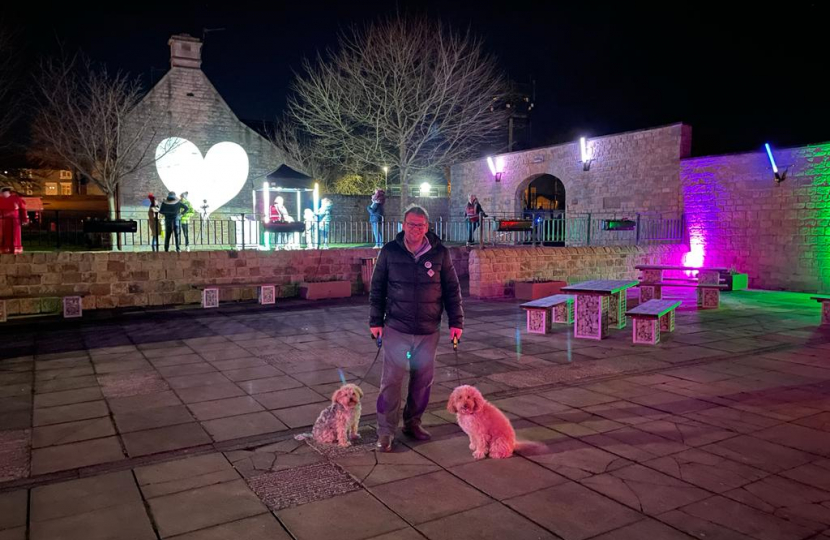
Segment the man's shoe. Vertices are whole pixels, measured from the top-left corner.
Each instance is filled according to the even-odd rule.
[[[393,444],[393,435],[381,435],[377,441],[376,445],[379,451],[384,452],[391,452]]]
[[[412,425],[404,428],[403,433],[409,437],[421,441],[431,440],[431,434],[425,430],[419,425]]]

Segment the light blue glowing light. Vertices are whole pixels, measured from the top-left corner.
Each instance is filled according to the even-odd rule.
[[[776,163],[772,154],[771,149],[769,143],[765,143],[765,146],[768,157],[773,170],[773,172],[777,174],[779,172]]]

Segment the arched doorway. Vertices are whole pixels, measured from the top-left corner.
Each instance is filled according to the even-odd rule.
[[[535,216],[541,216],[544,218],[564,213],[566,205],[566,195],[564,185],[560,179],[550,174],[544,174],[535,178],[526,186],[521,195],[521,201],[523,214],[531,214]]]

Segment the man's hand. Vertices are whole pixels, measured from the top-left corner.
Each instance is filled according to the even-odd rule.
[[[383,331],[383,327],[370,327],[370,330],[372,335],[376,340],[378,337],[382,337]]]
[[[450,327],[450,336],[451,340],[458,339],[460,340],[463,330],[459,328]]]

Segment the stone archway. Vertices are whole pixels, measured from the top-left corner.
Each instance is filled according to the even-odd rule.
[[[518,212],[522,215],[547,218],[556,215],[564,214],[566,207],[566,192],[564,184],[560,178],[550,174],[542,174],[529,177],[518,186],[516,194],[516,203]]]

